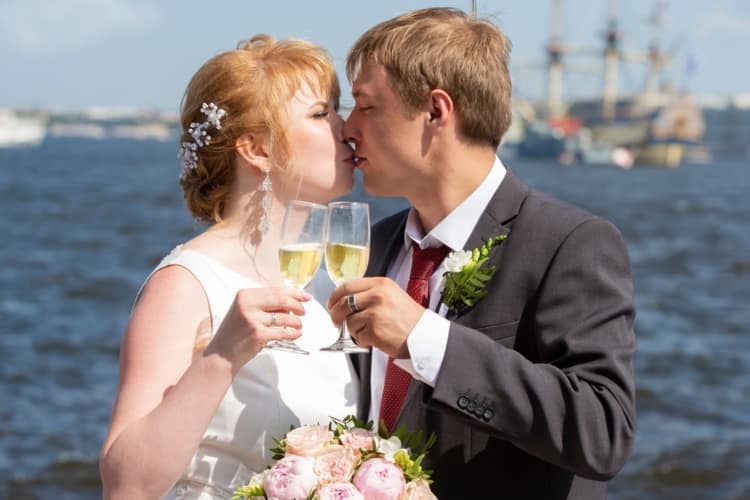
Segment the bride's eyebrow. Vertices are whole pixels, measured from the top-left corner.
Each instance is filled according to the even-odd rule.
[[[308,109],[312,111],[315,110],[319,109],[322,107],[323,110],[327,110],[331,107],[329,102],[323,100],[319,100],[314,102],[309,105]]]

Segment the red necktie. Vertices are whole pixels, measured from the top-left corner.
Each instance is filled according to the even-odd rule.
[[[429,307],[429,279],[444,259],[449,249],[444,246],[422,249],[415,243],[412,244],[413,252],[411,270],[406,290],[410,297],[425,308]],[[380,420],[384,420],[387,430],[391,430],[400,411],[412,378],[410,374],[396,366],[393,362],[393,358],[389,357],[386,372],[380,410]]]

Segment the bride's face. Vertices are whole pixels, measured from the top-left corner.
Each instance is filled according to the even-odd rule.
[[[290,194],[293,198],[316,202],[324,203],[348,193],[352,188],[354,180],[354,168],[353,151],[348,144],[344,142],[342,133],[343,121],[330,101],[321,92],[313,90],[304,83],[287,105],[287,115],[288,119],[287,134],[291,155],[291,168],[294,173],[291,178]]]

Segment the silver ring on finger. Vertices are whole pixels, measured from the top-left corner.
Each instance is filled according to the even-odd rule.
[[[273,327],[277,326],[279,324],[278,320],[278,316],[276,312],[272,312],[271,315],[270,326]]]
[[[360,312],[360,309],[357,304],[355,294],[351,294],[347,296],[347,304],[349,309],[352,314],[359,312]]]

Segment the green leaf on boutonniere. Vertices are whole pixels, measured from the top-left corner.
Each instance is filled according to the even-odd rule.
[[[485,288],[487,284],[492,278],[496,270],[495,266],[485,266],[487,261],[494,246],[506,239],[508,235],[499,235],[489,239],[484,245],[469,251],[459,251],[451,252],[443,263],[447,271],[443,274],[444,285],[441,300],[448,308],[450,312],[457,314],[470,308],[487,295]]]

